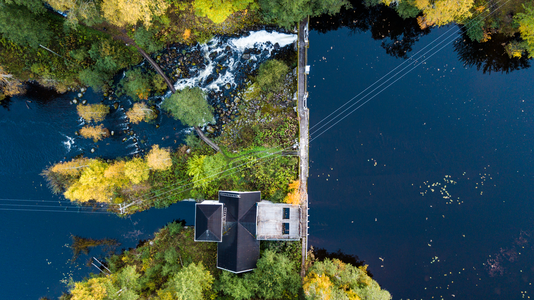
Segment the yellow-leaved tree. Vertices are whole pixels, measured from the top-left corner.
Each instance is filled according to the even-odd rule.
[[[71,294],[71,300],[102,300],[107,299],[107,288],[106,286],[110,284],[110,278],[106,276],[107,277],[102,277],[92,278],[86,281],[79,282],[75,282],[74,287],[70,292]]]
[[[300,180],[296,179],[298,180],[296,180],[289,184],[289,189],[290,191],[284,199],[284,202],[290,204],[295,205],[299,205],[301,196],[299,188],[300,186]]]
[[[84,119],[88,122],[99,122],[103,121],[105,117],[109,112],[109,107],[103,104],[91,104],[87,105],[78,105],[77,108],[78,115]]]
[[[148,122],[156,118],[156,113],[151,109],[143,102],[139,103],[135,103],[131,109],[126,112],[126,114],[129,119],[131,123],[137,124],[141,122],[141,121],[145,121]]]
[[[61,175],[74,176],[79,176],[84,168],[88,166],[88,165],[91,160],[86,158],[79,158],[68,162],[64,162],[58,163],[51,167],[50,171],[61,174]]]
[[[109,130],[103,127],[103,125],[95,126],[90,126],[86,125],[80,129],[80,135],[85,138],[92,138],[94,142],[96,142],[105,138],[109,136]]]
[[[304,294],[308,297],[312,298],[312,295],[315,296],[314,299],[320,299],[327,300],[331,299],[332,290],[332,284],[328,276],[324,274],[319,275],[314,272],[310,272],[303,280],[303,286]]]
[[[104,177],[108,180],[110,185],[112,185],[116,188],[121,188],[128,184],[130,180],[125,174],[125,168],[126,162],[122,161],[117,161],[111,165],[106,169],[104,173]]]
[[[94,200],[98,202],[109,202],[114,190],[113,185],[111,185],[109,181],[104,175],[108,167],[108,164],[102,161],[94,159],[90,161],[87,167],[83,169],[82,173],[79,179],[76,181],[64,192],[64,197],[72,201],[86,202],[90,200]]]
[[[138,184],[149,179],[149,169],[147,163],[141,158],[134,158],[127,162],[124,167],[124,173],[130,180],[134,184]]]
[[[427,25],[434,24],[439,26],[448,24],[452,22],[460,22],[460,23],[468,18],[472,15],[471,9],[474,4],[474,0],[434,0],[436,1],[428,0],[415,0],[415,6],[419,9],[423,11],[425,22]]]
[[[147,164],[150,169],[159,170],[165,170],[169,169],[172,165],[172,161],[169,150],[163,148],[159,148],[159,145],[154,145],[146,157]]]
[[[153,16],[159,16],[164,14],[169,6],[169,1],[163,0],[103,0],[101,8],[104,18],[113,24],[122,27],[129,25],[134,25],[138,22],[142,22],[147,27],[151,25]]]
[[[213,21],[215,23],[221,23],[227,19],[231,14],[238,11],[247,9],[249,4],[253,4],[255,9],[254,0],[194,0],[193,6],[196,11],[198,15],[206,17]]]

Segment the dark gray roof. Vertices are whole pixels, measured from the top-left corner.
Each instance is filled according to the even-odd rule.
[[[223,207],[221,204],[213,203],[197,203],[195,206],[195,241],[205,241],[222,242],[222,217]]]
[[[219,202],[224,204],[226,216],[226,223],[224,226],[224,232],[223,241],[218,244],[217,267],[223,269],[236,273],[248,271],[256,267],[256,263],[259,257],[260,251],[260,246],[259,242],[256,238],[256,220],[257,202],[261,201],[261,192],[227,192],[221,191],[219,194]]]

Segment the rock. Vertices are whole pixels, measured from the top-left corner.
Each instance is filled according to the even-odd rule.
[[[83,99],[82,102],[83,105],[87,104],[87,100]]]
[[[122,142],[126,142],[127,140],[127,138],[125,136],[122,140]]]
[[[113,136],[114,135],[114,131],[110,131],[110,135]]]
[[[191,153],[191,149],[189,147],[186,151],[187,154],[190,154]]]
[[[108,97],[109,94],[106,92],[104,92],[103,95],[104,97]]]
[[[80,98],[84,95],[82,93],[78,93],[77,97],[78,96]]]
[[[79,103],[78,102],[78,99],[74,98],[72,102],[75,104]]]
[[[156,128],[160,128],[160,124],[156,124],[155,128],[156,126]]]
[[[80,90],[82,93],[86,91],[86,89],[82,87]]]
[[[95,148],[91,148],[90,152],[93,153],[96,151]]]
[[[229,83],[228,82],[225,86],[226,89],[230,89],[231,88],[231,84]]]
[[[247,60],[251,59],[250,58],[250,54],[246,53],[248,54],[243,54],[242,57],[242,59]]]
[[[114,99],[110,96],[108,99],[109,99],[110,101]]]
[[[207,126],[206,131],[212,134],[215,133],[215,129],[211,126]]]

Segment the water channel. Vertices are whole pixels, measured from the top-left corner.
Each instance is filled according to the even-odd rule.
[[[310,34],[309,63],[311,67],[309,82],[311,126],[309,198],[310,202],[310,245],[357,255],[367,263],[376,280],[397,299],[519,299],[533,294],[533,234],[531,194],[533,190],[532,141],[534,101],[531,95],[534,78],[532,69],[515,70],[509,73],[484,73],[474,67],[464,67],[451,44],[322,135],[314,126],[331,113],[405,60],[388,54],[382,41],[373,39],[371,33],[340,28],[323,34],[313,29]],[[170,147],[186,133],[179,122],[160,115],[158,131],[153,123],[134,128],[135,137],[119,134],[99,144],[81,140],[72,134],[81,126],[71,101],[75,94],[57,95],[34,87],[28,95],[11,99],[0,108],[0,214],[1,238],[0,283],[3,299],[35,299],[45,295],[57,297],[65,289],[68,278],[79,280],[95,269],[85,266],[83,258],[72,264],[69,260],[72,254],[68,246],[71,234],[95,238],[117,238],[125,248],[135,246],[138,240],[149,238],[154,231],[174,219],[185,219],[189,225],[193,222],[192,203],[179,203],[167,209],[144,212],[125,219],[96,212],[72,210],[62,198],[51,194],[39,173],[50,163],[95,149],[94,155],[109,157],[131,155],[157,142]],[[407,56],[415,53],[450,29],[446,27],[419,34]],[[106,122],[120,131],[124,129],[119,111]],[[204,66],[210,66],[209,54],[213,49],[224,50],[215,42],[210,49],[196,49],[207,55]],[[100,102],[103,96],[89,92],[84,97],[90,102]],[[218,80],[205,77],[201,80],[206,86]],[[238,60],[242,53],[234,49],[233,59]],[[195,76],[210,75],[199,69]],[[227,75],[227,80],[239,78],[243,77]],[[121,105],[132,105],[124,98]],[[189,82],[176,80],[179,86]]]

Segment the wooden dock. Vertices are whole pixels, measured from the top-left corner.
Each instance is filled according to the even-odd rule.
[[[307,107],[307,99],[308,95],[307,88],[307,51],[309,43],[308,35],[309,33],[308,23],[310,18],[306,18],[299,23],[297,47],[298,46],[298,98],[297,100],[300,135],[299,140],[299,155],[300,159],[299,170],[300,189],[301,197],[301,218],[300,223],[302,242],[302,253],[301,276],[305,277],[305,269],[308,245],[308,204],[307,181],[309,173],[309,111]]]

